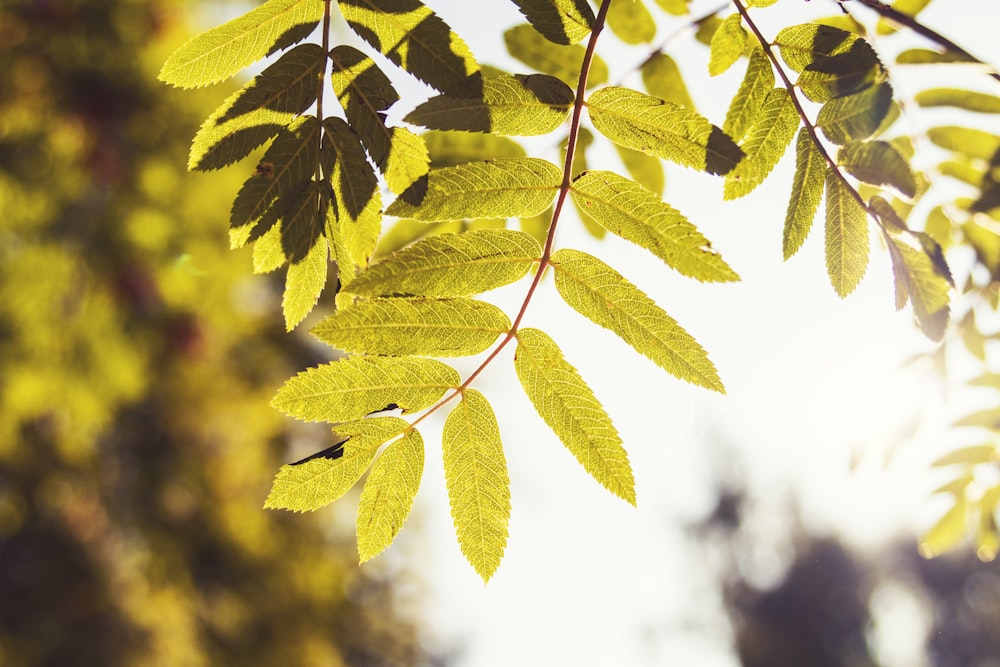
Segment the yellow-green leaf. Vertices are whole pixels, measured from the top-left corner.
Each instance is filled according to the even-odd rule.
[[[896,62],[900,64],[941,64],[964,63],[977,62],[968,55],[950,51],[941,52],[928,49],[918,48],[903,50],[897,57]]]
[[[430,156],[431,166],[436,167],[453,166],[470,162],[481,161],[484,155],[488,155],[493,159],[526,157],[526,151],[520,144],[511,139],[490,134],[472,134],[461,132],[429,131],[421,135],[425,142]]]
[[[748,132],[748,136],[742,147],[747,157],[732,171],[725,176],[724,198],[728,200],[747,195],[763,182],[784,154],[792,141],[800,124],[800,117],[791,96],[785,88],[780,87],[771,89],[758,112]]]
[[[605,410],[574,367],[567,362],[555,342],[545,333],[537,329],[525,328],[518,331],[518,345],[514,359],[515,370],[526,393],[538,413],[589,474],[611,492],[633,505],[636,503],[632,470],[619,436]]]
[[[914,99],[920,106],[931,107],[948,106],[981,113],[1000,113],[1000,97],[975,91],[951,88],[935,88],[917,92]]]
[[[838,295],[844,298],[854,290],[866,271],[869,254],[869,236],[866,212],[855,198],[851,190],[844,184],[832,169],[828,169],[826,176],[826,263],[831,283]]]
[[[404,118],[406,122],[438,130],[457,130],[505,135],[531,136],[551,133],[566,121],[574,100],[574,93],[567,85],[557,78],[542,74],[512,76],[502,74],[484,80],[482,95],[475,97],[460,97],[444,94],[432,98],[420,105]]]
[[[510,484],[498,426],[492,407],[483,395],[476,390],[466,389],[461,401],[448,416],[443,427],[442,440],[445,475],[452,516],[461,550],[469,562],[486,583],[500,564],[506,545],[511,506],[510,499]]]
[[[663,165],[660,159],[650,155],[615,143],[615,147],[623,164],[633,179],[659,197],[662,196],[665,185],[665,175]]]
[[[629,1],[612,3],[607,15],[607,25],[618,38],[628,44],[638,44],[649,43],[654,39],[656,32],[656,22],[641,0],[629,0]]]
[[[647,296],[608,265],[585,253],[569,249],[562,249],[553,254],[552,263],[555,270],[555,284],[562,298],[573,308],[589,319],[615,333],[636,350],[676,377],[692,383],[722,393],[726,393],[716,370],[703,348],[674,320]]]
[[[327,241],[323,238],[319,238],[305,256],[299,261],[290,263],[287,271],[285,287],[282,300],[282,307],[287,331],[294,329],[314,308],[326,283],[329,251]]]
[[[504,312],[492,304],[465,298],[398,297],[389,298],[361,299],[349,307],[341,309],[314,327],[310,332],[319,339],[343,351],[396,356],[406,355],[448,357],[479,354],[510,328],[510,321]]]
[[[587,171],[574,181],[571,191],[580,208],[609,231],[647,249],[677,271],[685,275],[702,281],[725,282],[739,280],[738,276],[712,247],[710,242],[678,211],[638,184],[612,172],[604,171]]]
[[[504,32],[504,40],[510,55],[536,70],[558,78],[575,89],[578,81],[586,49],[579,44],[569,45],[555,44],[545,38],[529,25],[523,24],[511,28]],[[588,86],[592,87],[608,81],[608,67],[601,58],[595,54],[588,77]]]
[[[964,154],[970,157],[990,161],[993,156],[1000,148],[1000,136],[986,131],[973,128],[957,126],[942,126],[928,129],[927,135],[933,143],[943,148]]]
[[[324,120],[324,144],[335,155],[334,166],[330,179],[336,201],[337,221],[340,236],[352,264],[361,267],[367,266],[381,230],[381,198],[376,177],[368,161],[358,136],[342,119],[331,117]]]
[[[688,6],[691,0],[656,0],[657,4],[666,12],[671,15],[680,16],[686,15],[690,11]]]
[[[866,183],[892,186],[908,197],[915,197],[917,192],[917,182],[906,158],[890,143],[877,140],[865,142],[851,142],[839,150],[837,161],[839,165],[851,175]]]
[[[433,359],[409,357],[359,356],[343,359],[308,369],[287,381],[272,400],[271,405],[286,414],[307,421],[322,421],[334,423],[355,420],[394,404],[406,412],[421,410],[434,404],[448,389],[457,387],[461,378],[453,368]]]
[[[770,61],[761,48],[754,48],[750,55],[746,72],[743,80],[729,107],[723,126],[723,131],[737,141],[742,140],[753,123],[765,100],[774,87],[775,77]]]
[[[268,509],[284,509],[300,512],[313,511],[339,499],[356,483],[371,465],[380,446],[404,433],[410,426],[408,422],[397,417],[375,417],[337,425],[334,430],[341,440],[330,448],[301,462],[282,466],[275,479],[264,505]]]
[[[577,43],[590,34],[595,18],[593,11],[586,0],[513,0],[532,26],[547,39],[557,44],[567,45]]]
[[[685,107],[694,110],[695,106],[682,77],[680,70],[674,59],[665,53],[658,51],[650,56],[641,66],[641,76],[647,92],[653,96]]]
[[[850,95],[833,99],[823,105],[817,117],[816,124],[830,141],[840,145],[863,140],[873,135],[887,116],[892,106],[892,89],[888,83],[883,83]]]
[[[389,445],[375,461],[363,489],[359,503],[356,529],[357,533],[359,560],[363,563],[378,555],[392,543],[409,514],[422,477],[424,461],[424,450],[423,439],[416,430],[412,430],[403,437]]]
[[[919,547],[920,554],[926,558],[936,557],[958,545],[966,535],[968,503],[964,497],[956,497],[954,505],[921,537]]]
[[[549,207],[562,180],[562,171],[550,162],[535,158],[515,158],[472,163],[436,169],[429,174],[426,194],[421,201],[414,203],[409,202],[405,193],[389,206],[386,214],[429,222],[474,218],[504,218],[536,215]]]
[[[461,233],[429,237],[402,249],[371,265],[368,270],[359,274],[349,288],[352,293],[367,296],[405,294],[447,297],[477,294],[511,283],[525,276],[540,258],[542,250],[538,242],[528,234],[512,230],[476,230]]]
[[[710,57],[708,69],[711,76],[716,76],[726,71],[743,55],[749,43],[749,38],[742,26],[740,14],[734,13],[726,17],[713,35],[710,45]]]
[[[427,84],[443,92],[456,94],[477,95],[481,89],[482,83],[479,67],[467,45],[440,17],[418,0],[401,3],[396,0],[339,0],[339,8],[349,26],[363,39],[397,65]]]
[[[822,102],[854,93],[884,79],[884,68],[870,45],[856,34],[827,25],[805,24],[788,27],[780,31],[774,42],[779,46],[781,55],[787,64],[800,75],[796,84],[811,101]]]
[[[795,254],[801,246],[810,231],[823,194],[826,169],[826,161],[814,143],[808,131],[804,128],[799,131],[796,143],[796,166],[791,195],[786,213],[783,235],[783,255],[786,260]]]
[[[595,91],[586,102],[595,128],[616,143],[691,167],[715,174],[727,174],[743,159],[743,152],[723,131],[695,112],[672,103],[624,87],[607,87]]]
[[[275,48],[282,48],[298,41],[312,31],[323,15],[324,3],[320,0],[271,0],[241,16],[195,37],[173,52],[162,67],[158,78],[166,83],[183,88],[195,88],[223,81],[245,67],[264,57]],[[287,36],[295,38],[286,41]]]
[[[904,14],[914,17],[929,5],[931,0],[896,0],[891,5],[892,8]],[[894,33],[897,28],[897,24],[884,18],[880,18],[876,26],[876,32],[880,35],[886,35]]]
[[[1000,458],[995,444],[985,444],[960,448],[949,453],[935,460],[931,465],[935,467],[940,467],[952,465],[961,465],[970,466],[989,463],[996,463]]]

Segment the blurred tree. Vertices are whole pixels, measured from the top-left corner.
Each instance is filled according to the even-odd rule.
[[[357,572],[353,538],[329,527],[330,517],[293,517],[260,511],[272,471],[295,441],[326,439],[312,431],[288,432],[289,424],[266,405],[275,387],[297,366],[317,361],[303,337],[285,336],[270,316],[276,292],[264,278],[246,276],[247,255],[227,250],[226,231],[217,224],[229,206],[224,196],[241,180],[239,169],[181,183],[179,172],[193,128],[209,108],[196,96],[177,94],[153,81],[165,54],[159,40],[186,27],[180,2],[122,0],[13,0],[0,6],[0,252],[0,602],[0,665],[411,665],[429,662],[412,624],[397,609],[390,588],[400,573]]]

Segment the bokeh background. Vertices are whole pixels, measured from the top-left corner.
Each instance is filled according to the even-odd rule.
[[[230,200],[252,164],[202,175],[184,172],[188,142],[201,121],[229,90],[176,91],[154,79],[165,57],[189,36],[248,9],[254,3],[169,0],[3,0],[0,4],[0,666],[209,665],[602,665],[988,667],[1000,666],[1000,575],[966,548],[932,561],[917,556],[916,536],[941,510],[929,496],[938,481],[927,464],[961,440],[947,425],[968,399],[940,380],[929,362],[904,362],[931,350],[904,313],[894,313],[888,259],[876,258],[858,294],[841,303],[825,283],[821,242],[813,237],[793,263],[780,262],[780,229],[791,166],[784,162],[762,193],[736,205],[719,202],[720,185],[701,176],[670,171],[666,197],[701,227],[744,278],[739,286],[701,287],[678,279],[622,243],[594,241],[568,223],[559,242],[612,257],[708,347],[728,386],[728,398],[713,396],[662,376],[612,339],[555,309],[534,308],[530,324],[551,330],[594,387],[622,432],[637,473],[639,510],[628,508],[593,485],[532,413],[509,371],[488,372],[481,387],[497,405],[511,464],[514,508],[507,558],[486,589],[454,545],[440,464],[429,446],[427,474],[412,517],[393,549],[359,568],[353,534],[354,496],[309,516],[265,511],[260,508],[277,467],[326,446],[326,431],[287,420],[267,406],[276,386],[329,354],[301,331],[286,335],[280,316],[281,277],[251,276],[248,253],[229,250],[226,224]],[[430,1],[470,43],[481,60],[517,70],[502,48],[501,29],[519,20],[512,4]],[[987,60],[1000,60],[990,29],[1000,18],[991,2],[939,0],[925,18]],[[702,111],[717,121],[740,78],[737,72],[691,90]],[[688,79],[702,81],[708,51],[678,32]],[[641,56],[623,46],[613,74],[626,84]],[[684,25],[664,22],[663,38]],[[695,14],[715,5],[695,0]]]

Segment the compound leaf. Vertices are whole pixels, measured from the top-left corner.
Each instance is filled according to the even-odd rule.
[[[569,249],[562,249],[553,254],[552,264],[555,269],[555,284],[562,298],[573,308],[592,321],[614,332],[635,349],[674,376],[686,381],[722,393],[726,393],[714,366],[701,346],[674,320],[647,296],[609,266],[586,253]]]
[[[743,151],[723,131],[695,112],[672,103],[623,87],[607,87],[595,91],[586,102],[595,128],[614,142],[636,150],[647,152],[682,165],[723,175],[733,170],[743,157]]]
[[[478,354],[491,345],[497,337],[510,329],[510,321],[504,312],[492,304],[465,298],[387,298],[361,299],[349,307],[343,308],[314,327],[310,332],[319,339],[343,351],[396,356],[425,356],[448,357]]]
[[[404,433],[410,426],[408,422],[397,417],[374,417],[337,425],[333,431],[342,440],[329,449],[298,463],[283,465],[276,476],[264,505],[268,509],[284,509],[300,512],[313,511],[339,499],[356,483],[371,465],[380,446]]]
[[[356,529],[357,533],[359,560],[363,563],[378,555],[392,543],[409,514],[422,477],[424,461],[424,450],[423,439],[417,430],[411,430],[403,437],[389,445],[375,461],[364,485],[359,503]]]
[[[530,67],[560,79],[569,86],[576,86],[586,50],[580,44],[568,45],[555,44],[545,38],[529,25],[523,24],[509,29],[504,33],[504,40],[510,54]],[[608,67],[599,56],[595,54],[588,77],[588,87],[596,86],[608,81]]]
[[[586,0],[512,0],[534,29],[547,39],[557,44],[566,45],[577,43],[590,34],[595,18],[593,11]]]
[[[831,283],[838,295],[844,298],[854,290],[866,271],[869,254],[869,238],[866,211],[855,198],[851,190],[846,186],[832,169],[828,169],[826,176],[826,263]]]
[[[792,141],[800,123],[800,117],[791,96],[785,88],[780,87],[771,89],[758,112],[742,147],[747,157],[732,171],[725,176],[724,199],[733,199],[747,195],[763,182],[784,154]]]
[[[511,230],[476,230],[455,234],[447,234],[425,238],[386,257],[358,275],[348,288],[353,293],[365,296],[405,294],[447,297],[477,294],[508,284],[524,277],[541,256],[541,247],[533,237],[522,232]]]
[[[506,545],[511,507],[510,500],[510,483],[495,413],[486,398],[476,390],[466,389],[461,401],[446,418],[442,433],[442,440],[445,475],[452,516],[461,550],[478,574],[487,582],[500,564]]]
[[[314,28],[322,17],[324,6],[322,0],[271,0],[241,16],[195,37],[174,51],[164,64],[158,77],[161,81],[182,88],[194,88],[208,85],[222,81],[268,54],[275,47],[283,48],[286,35],[304,36]]]
[[[589,474],[611,492],[634,505],[635,501],[634,480],[630,464],[620,438],[605,410],[573,366],[566,362],[556,343],[545,333],[536,329],[526,328],[518,331],[518,345],[514,359],[515,370],[528,397],[539,414]]]
[[[334,423],[354,420],[384,409],[388,405],[396,405],[406,413],[427,408],[439,399],[447,389],[457,387],[460,381],[459,375],[453,368],[433,359],[409,357],[358,356],[343,359],[308,369],[287,381],[272,400],[271,405],[286,414],[307,421],[324,421]]]
[[[588,171],[580,175],[573,183],[571,191],[581,210],[611,232],[647,249],[681,274],[703,281],[724,282],[739,280],[738,276],[712,247],[710,242],[678,211],[638,184],[612,172],[604,171]]]
[[[816,146],[807,130],[803,127],[799,132],[796,143],[796,164],[791,195],[786,213],[783,234],[783,255],[786,260],[795,254],[801,246],[810,231],[823,194],[826,169],[826,162],[822,154]]]

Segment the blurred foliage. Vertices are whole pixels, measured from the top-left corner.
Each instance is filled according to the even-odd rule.
[[[430,661],[389,589],[401,573],[358,572],[351,536],[328,525],[332,516],[290,517],[261,510],[271,473],[298,441],[327,437],[322,431],[288,432],[289,424],[266,404],[276,386],[298,366],[318,361],[304,338],[285,335],[275,323],[276,291],[266,278],[248,276],[249,256],[228,250],[225,196],[241,181],[240,169],[188,179],[182,172],[190,136],[212,102],[196,94],[179,95],[155,82],[155,70],[187,30],[183,3],[129,0],[6,0],[0,11],[0,307],[0,665],[414,665]]]

